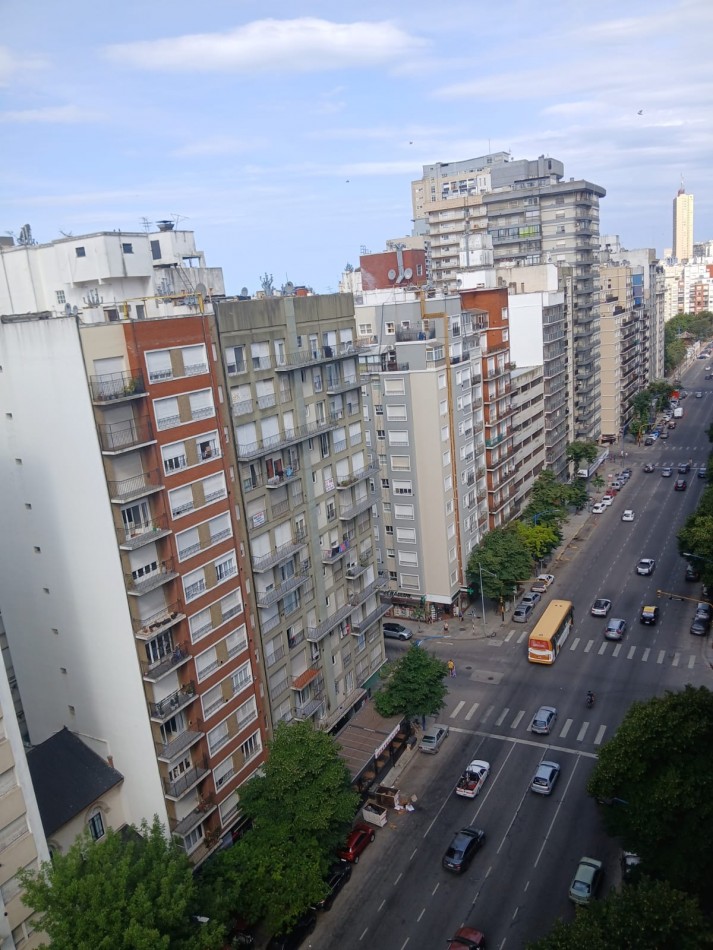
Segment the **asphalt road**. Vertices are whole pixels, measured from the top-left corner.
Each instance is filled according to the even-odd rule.
[[[403,793],[419,795],[415,813],[395,812],[355,868],[351,880],[305,945],[318,950],[418,950],[441,947],[464,922],[484,930],[490,947],[516,950],[549,930],[556,916],[571,919],[574,912],[567,898],[568,885],[582,854],[603,859],[606,869],[603,892],[619,883],[619,846],[605,835],[598,810],[585,791],[599,748],[612,736],[631,702],[691,683],[713,685],[707,642],[688,633],[696,604],[656,594],[659,590],[696,598],[701,585],[684,582],[685,563],[677,553],[676,532],[695,507],[705,481],[695,478],[695,468],[706,463],[710,447],[704,431],[713,417],[713,390],[703,379],[705,362],[697,361],[683,380],[692,394],[683,404],[687,412],[667,441],[648,448],[627,446],[627,461],[610,463],[605,476],[628,464],[635,474],[604,514],[590,517],[583,540],[571,544],[553,571],[557,579],[542,603],[555,596],[573,600],[576,625],[566,645],[553,667],[532,666],[526,659],[526,636],[541,613],[541,604],[528,625],[505,624],[495,639],[429,641],[429,649],[457,663],[457,677],[449,682],[447,705],[437,719],[450,726],[450,735],[435,757],[415,753],[398,781]],[[486,830],[486,843],[462,877],[443,871],[440,860],[454,831],[469,825]],[[491,762],[491,773],[479,797],[472,801],[455,797],[454,786],[462,770],[475,756]],[[604,619],[591,617],[589,609],[596,596],[613,600],[610,617],[623,617],[630,626],[623,642],[616,644],[603,640]],[[561,776],[550,798],[528,791],[533,773],[543,757],[560,762]],[[674,492],[672,479],[642,472],[645,461],[676,464],[693,459],[686,492]],[[558,721],[550,737],[535,736],[527,730],[533,714],[542,703],[558,707]],[[642,605],[657,604],[662,614],[657,627],[640,626],[638,619]],[[634,568],[641,557],[657,559],[652,577],[637,576]],[[594,710],[584,706],[588,688],[597,694]],[[636,511],[633,524],[620,521],[625,507]],[[408,647],[389,640],[390,653]],[[697,389],[705,391],[702,400],[692,396]]]

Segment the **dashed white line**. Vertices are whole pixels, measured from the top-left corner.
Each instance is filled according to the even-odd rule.
[[[598,653],[600,655],[604,654],[607,648],[608,644],[605,640],[600,646]]]
[[[483,721],[483,722],[489,718],[492,714],[494,710],[494,705],[490,705],[484,714],[481,721]]]
[[[658,655],[657,664],[662,664],[665,656],[665,650],[660,650]]]
[[[598,730],[596,736],[594,740],[594,745],[600,745],[603,740],[603,737],[606,731],[607,726],[601,725]]]
[[[622,646],[621,642],[614,647],[613,652],[613,657],[617,657],[621,651],[622,647]]]
[[[676,652],[673,659],[672,664],[675,668],[679,665],[680,657],[680,653]]]
[[[506,717],[509,712],[509,707],[505,707],[503,711],[497,720],[496,719],[495,725],[499,727],[502,723]]]
[[[566,737],[573,723],[573,719],[569,718],[566,721],[559,735],[561,739]]]
[[[361,942],[366,935],[368,930],[368,926],[362,933],[359,939]],[[379,909],[381,909],[380,907]],[[383,907],[383,904],[382,905]]]
[[[465,701],[459,701],[458,703],[450,715],[450,718],[456,718],[457,716],[465,705]]]
[[[689,659],[688,668],[691,669],[695,666],[696,657],[692,655]]]
[[[511,630],[504,639],[504,642],[507,643],[511,640],[514,635],[516,631],[515,630]]]
[[[580,642],[580,638],[576,637],[571,644],[570,649],[572,652],[576,649]]]
[[[627,655],[627,659],[631,659],[634,657],[637,648],[635,646],[631,646],[629,650]]]
[[[644,650],[642,658],[642,662],[646,662],[647,661],[650,654],[650,648],[646,647]]]
[[[425,913],[426,908],[424,907],[421,912],[416,919],[417,922],[420,922],[422,918]]]
[[[476,701],[471,707],[465,717],[466,720],[470,720],[473,716],[478,708],[480,704]]]
[[[403,872],[401,872],[397,877],[394,882],[394,886],[398,885],[398,883],[403,875]]]
[[[439,888],[440,884],[438,881],[432,891],[432,896],[434,896]]]
[[[589,727],[589,722],[585,722],[582,726],[577,736],[577,741],[579,742],[583,741]]]
[[[594,641],[593,640],[589,640],[584,650],[585,653],[589,653],[594,643]]]
[[[523,631],[518,638],[517,643],[518,645],[522,644],[524,640],[528,637],[528,635],[527,631]]]
[[[521,710],[517,715],[511,724],[510,728],[515,729],[519,724],[525,714],[525,710]]]

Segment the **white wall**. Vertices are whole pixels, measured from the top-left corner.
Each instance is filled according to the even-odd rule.
[[[0,507],[0,602],[32,742],[38,743],[66,725],[105,758],[110,755],[116,768],[124,774],[128,821],[134,822],[157,815],[166,823],[167,818],[122,574],[120,559],[75,320],[61,319],[0,324],[0,482],[3,486],[3,503]]]
[[[510,334],[510,348],[511,360],[517,366],[542,365],[544,360],[543,349],[543,332],[542,319],[543,307],[549,305],[552,294],[536,293],[510,294],[508,299]]]

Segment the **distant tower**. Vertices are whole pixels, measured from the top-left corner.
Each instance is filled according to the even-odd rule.
[[[693,258],[693,225],[694,203],[693,195],[686,193],[682,179],[681,186],[673,203],[673,256],[681,263]]]

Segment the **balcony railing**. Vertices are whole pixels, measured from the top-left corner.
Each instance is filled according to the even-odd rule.
[[[210,771],[206,759],[201,763],[196,765],[173,780],[164,779],[163,784],[166,797],[175,801],[179,800],[199,783]]]
[[[178,577],[178,573],[175,567],[173,558],[158,561],[156,568],[150,572],[139,576],[132,574],[125,575],[127,591],[130,595],[140,596],[149,592]]]
[[[354,634],[362,634],[380,620],[391,608],[392,604],[388,600],[379,602],[376,608],[365,617],[360,620],[351,623],[351,632]]]
[[[149,702],[149,710],[151,719],[156,721],[163,722],[170,718],[182,709],[189,705],[196,697],[195,683],[191,682],[183,686],[159,702]]]
[[[333,614],[323,621],[314,627],[308,627],[306,631],[306,639],[311,642],[319,642],[339,624],[343,620],[350,616],[355,608],[350,604],[346,604],[340,608]]]
[[[97,426],[101,448],[104,453],[111,454],[118,454],[122,452],[130,451],[142,445],[147,445],[155,441],[149,417],[142,417],[136,420],[128,420],[120,423],[102,424]]]
[[[158,430],[164,430],[191,423],[192,422],[214,417],[216,413],[213,405],[191,409],[190,418],[183,418],[178,414],[173,414],[156,419],[156,423]]]
[[[293,715],[296,720],[304,720],[313,716],[324,705],[325,699],[321,693],[311,698],[304,704],[296,706]]]
[[[275,367],[278,372],[290,371],[303,366],[313,365],[338,359],[342,359],[358,355],[361,346],[350,343],[341,343],[332,347],[328,346],[302,351],[287,353],[284,363]]]
[[[171,831],[173,835],[184,838],[189,834],[212,814],[216,810],[217,806],[212,798],[208,798],[186,816],[177,823],[169,822]],[[192,854],[197,849],[197,845],[196,848],[191,848],[188,853]],[[208,834],[206,831],[204,839],[207,846]]]
[[[155,683],[171,672],[182,666],[191,659],[191,656],[185,647],[180,645],[175,647],[172,653],[164,657],[156,663],[150,664],[145,659],[141,663],[143,678],[148,682]]]
[[[217,532],[204,540],[199,539],[192,544],[186,546],[178,549],[179,559],[182,560],[192,557],[196,554],[213,546],[228,538],[232,537],[232,528],[229,526]]]
[[[371,563],[373,558],[372,554],[368,554],[360,557],[358,562],[351,564],[347,567],[346,574],[347,579],[354,580],[361,576],[368,568]]]
[[[143,619],[133,618],[132,623],[135,635],[139,639],[144,640],[151,639],[159,633],[169,629],[185,619],[186,615],[182,613],[178,601],[164,607],[148,617]]]
[[[257,457],[269,451],[284,447],[319,434],[337,426],[343,415],[335,412],[323,420],[305,424],[297,427],[255,442],[237,446],[237,455],[240,460],[246,460]]]
[[[342,490],[347,489],[358,482],[378,474],[380,469],[378,461],[373,460],[367,466],[337,480],[337,489]]]
[[[310,576],[306,571],[305,573],[298,573],[287,579],[281,584],[271,590],[262,592],[256,592],[256,600],[258,607],[266,608],[271,606],[283,598],[292,591],[298,588],[308,580]]]
[[[321,554],[322,563],[327,564],[332,564],[344,557],[349,552],[350,546],[349,538],[340,543],[336,543],[330,548],[322,549]]]
[[[134,550],[144,545],[155,541],[171,533],[166,517],[162,515],[154,519],[129,525],[123,525],[119,530],[119,545],[122,550]]]
[[[182,731],[167,743],[159,744],[156,748],[158,760],[165,762],[171,762],[184,753],[194,745],[204,738],[204,732],[193,729]],[[194,721],[194,725],[201,725],[201,724]]]
[[[374,503],[374,499],[368,493],[366,496],[356,501],[351,506],[340,506],[339,511],[339,518],[342,520],[349,520],[355,517],[360,513],[372,507]]]
[[[89,379],[93,402],[100,404],[143,396],[146,392],[143,378],[141,374],[134,374],[126,372],[90,376]]]
[[[288,559],[307,544],[307,537],[306,533],[297,533],[292,540],[276,547],[273,552],[265,555],[252,558],[252,566],[254,572],[259,573],[271,569],[276,565]]]
[[[355,607],[364,603],[372,594],[388,585],[388,575],[384,572],[380,572],[377,578],[362,590],[352,593],[349,598],[351,604]]]
[[[163,488],[163,475],[159,469],[152,470],[118,481],[109,481],[108,485],[111,501],[115,503],[125,503],[151,493],[159,491]]]
[[[359,378],[356,374],[335,379],[327,380],[326,387],[326,392],[331,395],[346,391],[350,389],[354,389],[360,385]]]

